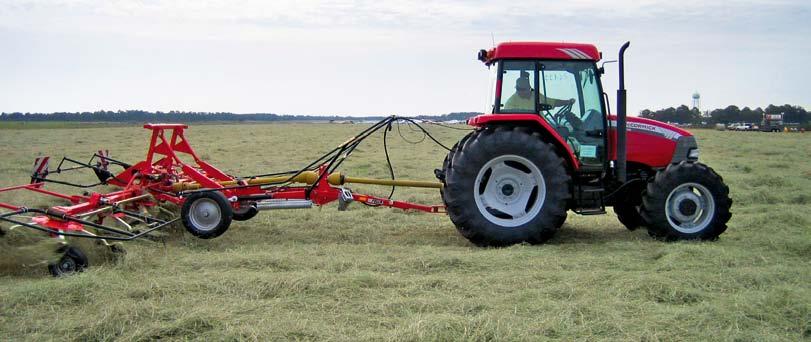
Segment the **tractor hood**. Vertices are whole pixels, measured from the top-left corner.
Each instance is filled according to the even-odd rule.
[[[627,119],[627,128],[629,132],[635,131],[649,134],[658,135],[664,138],[671,139],[677,139],[683,136],[693,136],[690,132],[675,126],[655,120],[638,117],[629,116]],[[616,123],[616,116],[610,116],[611,123],[611,127],[615,129]]]
[[[697,159],[698,148],[695,138],[689,131],[658,121],[637,117],[627,117],[627,161],[642,164],[657,168],[665,167],[669,164],[689,159]],[[616,138],[617,116],[609,116],[610,121],[612,146],[616,146]],[[616,158],[615,154],[612,159]]]

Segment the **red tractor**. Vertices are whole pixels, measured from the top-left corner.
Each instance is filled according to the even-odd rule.
[[[623,55],[630,43],[624,44],[619,53],[619,89],[617,93],[617,115],[610,115],[608,99],[600,80],[606,69],[595,64],[602,58],[595,46],[586,44],[531,42],[509,42],[479,53],[478,57],[492,72],[492,90],[487,113],[470,119],[468,123],[478,128],[458,142],[451,150],[437,176],[443,183],[442,196],[450,218],[463,236],[478,245],[499,246],[525,242],[540,243],[549,239],[566,220],[568,209],[583,215],[604,214],[606,206],[612,206],[620,221],[630,230],[645,226],[651,236],[666,240],[696,239],[705,240],[715,239],[726,230],[732,200],[722,178],[709,167],[698,162],[699,150],[694,136],[688,131],[656,121],[635,117],[626,117],[626,98]]]

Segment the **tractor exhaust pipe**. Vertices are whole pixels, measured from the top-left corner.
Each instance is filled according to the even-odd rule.
[[[620,183],[625,183],[627,180],[626,170],[627,152],[626,136],[627,128],[626,119],[627,97],[624,81],[624,54],[631,42],[627,42],[620,48],[618,61],[619,65],[619,88],[617,92],[617,159],[616,163],[617,177]]]

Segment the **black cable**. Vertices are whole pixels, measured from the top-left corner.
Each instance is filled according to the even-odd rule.
[[[420,140],[415,141],[411,141],[406,138],[401,132],[400,127],[401,125],[398,121],[397,127],[398,133],[401,138],[406,142],[412,144],[417,144],[421,143],[425,140],[426,136],[425,132],[421,132],[422,136]],[[412,131],[416,132],[420,132],[420,130],[416,129],[409,124],[407,124]]]
[[[423,127],[412,119],[394,116],[391,116],[379,121],[355,136],[346,142],[326,153],[300,170],[252,176],[251,178],[256,177],[275,175],[294,174],[285,180],[261,185],[260,188],[266,191],[270,186],[281,187],[288,186],[294,178],[306,171],[318,169],[316,165],[323,161],[328,160],[325,168],[326,172],[320,173],[314,183],[310,185],[306,191],[306,196],[309,198],[310,193],[324,177],[334,172],[357,147],[369,137],[380,129],[384,129],[383,145],[387,166],[392,180],[396,179],[394,174],[393,167],[388,150],[387,138],[388,138],[387,132],[392,128],[393,123],[397,122],[399,131],[399,121],[405,122],[416,127],[415,131],[421,131],[424,135],[422,141],[427,137],[446,150],[450,151],[450,148],[440,142]],[[254,187],[257,185],[240,185],[228,187],[178,192],[176,195],[184,195],[196,192],[207,192]],[[392,186],[392,190],[388,198],[391,199],[395,190],[396,186]]]
[[[393,165],[392,165],[388,151],[387,142],[387,131],[391,130],[392,122],[389,122],[387,127],[383,133],[383,142],[384,152],[391,179],[393,182],[395,179],[395,175],[393,169]],[[392,198],[395,191],[396,186],[392,184],[390,193],[388,199]],[[398,125],[398,134],[399,132],[399,123]],[[399,135],[402,137],[402,134]]]
[[[467,128],[455,127],[448,125],[436,122],[428,122],[426,123],[430,124],[446,128],[455,130],[470,131],[475,130],[475,128]]]
[[[423,127],[412,119],[406,118],[398,118],[401,120],[407,121],[412,123],[421,130],[433,141],[438,145],[442,147],[448,151],[452,150],[440,142],[435,138]]]

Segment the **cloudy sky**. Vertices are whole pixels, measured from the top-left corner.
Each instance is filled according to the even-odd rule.
[[[699,91],[704,108],[710,109],[733,104],[752,107],[789,103],[811,108],[811,70],[811,1],[762,0],[740,1],[610,1],[458,1],[244,0],[139,0],[0,0],[0,112],[38,112],[134,109],[256,113],[369,115],[374,114],[412,115],[484,110],[489,71],[474,58],[478,49],[491,47],[494,41],[558,41],[594,43],[607,59],[615,59],[618,47],[626,40],[631,41],[626,63],[630,113],[690,103],[692,92]],[[608,66],[604,86],[613,99],[617,73],[615,64]]]

